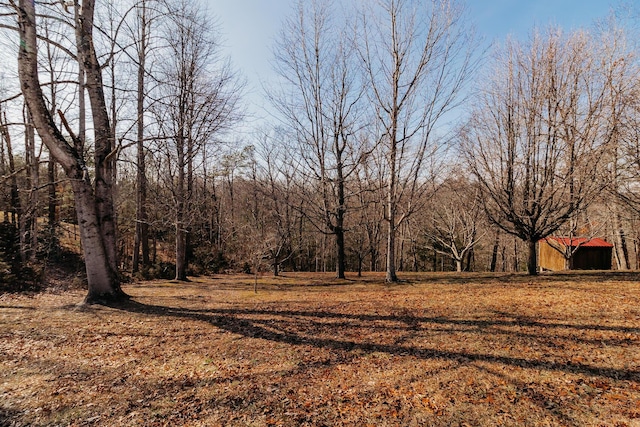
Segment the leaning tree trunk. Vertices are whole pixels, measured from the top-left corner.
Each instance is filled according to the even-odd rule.
[[[78,56],[87,72],[88,90],[95,129],[95,147],[96,189],[92,186],[88,170],[81,153],[69,144],[54,122],[46,104],[39,81],[37,55],[37,42],[35,2],[28,0],[20,0],[18,8],[19,31],[21,40],[18,58],[19,73],[21,88],[35,128],[52,156],[60,163],[70,181],[74,195],[76,210],[88,280],[88,292],[84,302],[91,303],[119,300],[128,297],[121,289],[116,269],[115,222],[112,193],[111,170],[113,160],[110,155],[113,141],[102,87],[101,70],[94,50],[92,37],[94,0],[83,0],[80,33],[81,42],[77,46]],[[76,135],[70,136],[77,140]]]
[[[113,183],[115,167],[114,136],[111,127],[104,94],[101,69],[95,51],[92,37],[93,25],[93,13],[95,0],[82,2],[80,23],[81,31],[78,51],[86,77],[86,89],[90,101],[95,140],[94,149],[95,177],[95,204],[98,216],[98,222],[108,262],[113,273],[117,275],[117,247],[115,210],[113,198]]]

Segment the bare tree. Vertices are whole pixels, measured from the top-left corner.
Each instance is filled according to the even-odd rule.
[[[210,160],[201,157],[203,146],[217,142],[216,138],[242,117],[238,106],[242,85],[228,61],[220,57],[220,44],[208,18],[195,6],[185,0],[179,0],[171,9],[170,18],[164,37],[167,44],[167,52],[161,72],[162,83],[159,92],[162,99],[154,108],[160,128],[160,139],[166,175],[164,183],[171,189],[174,205],[176,280],[187,280],[187,258],[188,238],[193,210],[194,174],[199,162]]]
[[[149,250],[149,220],[147,212],[147,185],[146,164],[145,111],[148,90],[146,86],[148,70],[148,64],[147,60],[151,46],[152,24],[157,13],[148,3],[155,3],[148,0],[140,0],[136,8],[136,21],[132,30],[134,39],[133,43],[136,55],[136,75],[137,79],[136,94],[136,209],[134,243],[132,263],[132,272],[138,271],[140,263],[147,267],[150,263]]]
[[[484,235],[479,229],[481,208],[477,192],[470,183],[463,180],[449,180],[439,188],[434,198],[433,205],[430,209],[429,221],[430,225],[424,230],[429,247],[439,253],[451,258],[456,264],[456,270],[459,272],[463,271],[463,262]]]
[[[489,219],[504,231],[528,242],[528,272],[533,275],[537,273],[536,242],[553,233],[592,202],[596,193],[605,187],[601,169],[608,144],[607,126],[603,119],[605,92],[602,75],[595,66],[597,48],[585,32],[577,32],[565,35],[554,28],[544,34],[534,33],[525,45],[511,40],[496,56],[469,124],[463,132],[463,153],[478,183]]]
[[[289,127],[293,139],[297,141],[303,167],[299,170],[305,174],[304,182],[312,192],[300,192],[301,196],[314,195],[306,198],[309,217],[320,232],[326,230],[335,236],[336,260],[336,274],[338,278],[345,278],[345,221],[349,200],[347,181],[357,168],[359,163],[350,161],[366,149],[356,136],[360,111],[359,106],[363,92],[357,65],[353,61],[355,54],[354,46],[345,23],[334,24],[335,18],[330,12],[333,6],[329,0],[297,1],[296,13],[285,24],[276,48],[276,70],[284,81],[282,92],[271,92],[271,99]]]
[[[374,150],[368,155],[359,157],[359,167],[357,171],[357,175],[351,184],[354,188],[355,201],[353,212],[355,219],[352,226],[352,249],[357,259],[357,271],[360,276],[362,270],[365,257],[369,256],[369,271],[377,271],[379,267],[379,260],[381,252],[381,244],[384,232],[383,228],[384,222],[384,159],[380,150]]]
[[[261,257],[269,262],[275,276],[279,274],[280,265],[294,257],[297,248],[294,239],[294,227],[301,214],[295,202],[300,199],[295,187],[295,180],[297,176],[297,162],[292,161],[286,145],[277,139],[283,135],[277,132],[273,135],[267,134],[263,135],[256,147],[255,152],[257,157],[254,167],[254,203],[252,209],[252,217],[258,231],[260,251]]]
[[[19,73],[22,91],[34,125],[40,137],[51,153],[62,166],[73,188],[89,286],[85,301],[89,303],[121,299],[127,296],[120,287],[117,269],[115,227],[115,217],[112,188],[113,184],[111,171],[114,166],[113,151],[113,138],[102,85],[102,67],[98,61],[93,42],[93,22],[95,1],[85,0],[79,13],[77,32],[77,60],[81,62],[87,76],[87,91],[91,105],[92,118],[94,129],[94,149],[93,182],[82,152],[70,145],[54,122],[46,104],[39,77],[36,13],[34,1],[20,0],[18,4],[11,2],[17,14],[20,42],[18,59]],[[77,143],[82,143],[69,127],[68,131]]]
[[[462,88],[477,64],[472,55],[476,47],[471,30],[466,27],[462,7],[453,0],[380,0],[362,13],[362,32],[360,54],[370,89],[369,94],[376,120],[375,128],[386,157],[386,176],[387,268],[386,281],[396,282],[396,232],[405,220],[421,207],[422,196],[432,188],[434,158],[440,147],[437,135],[437,126],[447,112],[458,105]]]

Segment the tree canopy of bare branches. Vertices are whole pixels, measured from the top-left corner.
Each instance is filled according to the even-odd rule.
[[[585,32],[566,33],[552,27],[544,33],[534,32],[527,42],[509,41],[497,53],[469,122],[462,132],[463,153],[480,187],[485,209],[490,220],[504,231],[529,242],[528,272],[536,275],[536,242],[554,232],[593,201],[596,194],[604,188],[606,154],[609,147],[609,127],[605,116],[607,91],[606,77],[599,63],[597,43]],[[616,63],[606,63],[614,68]]]

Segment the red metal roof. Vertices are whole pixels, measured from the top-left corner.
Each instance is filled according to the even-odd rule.
[[[559,243],[565,246],[569,246],[574,247],[578,246],[583,247],[597,247],[612,248],[613,245],[600,238],[592,238],[590,239],[582,237],[575,238],[561,237],[548,237],[543,240],[554,240]]]

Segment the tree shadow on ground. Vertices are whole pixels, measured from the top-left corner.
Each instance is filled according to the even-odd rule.
[[[546,272],[535,276],[531,276],[525,273],[485,272],[480,273],[468,272],[463,273],[451,272],[423,272],[417,273],[399,272],[399,283],[385,283],[383,273],[376,273],[366,272],[362,277],[358,277],[353,273],[347,273],[347,279],[336,279],[334,273],[316,273],[312,275],[308,273],[288,272],[275,277],[266,275],[258,278],[258,288],[281,291],[297,290],[301,288],[318,289],[328,288],[337,289],[343,287],[347,289],[353,285],[393,287],[397,285],[429,284],[448,285],[483,285],[499,283],[532,286],[553,286],[554,282],[564,282],[575,283],[577,287],[585,283],[616,282],[640,282],[640,271],[592,271],[584,270],[580,271]],[[243,290],[254,289],[254,276],[244,276],[219,274],[209,277],[205,282],[211,284],[213,288],[220,290]],[[149,287],[155,288],[159,284],[155,282],[149,282],[135,285],[142,288]],[[186,286],[198,286],[199,282],[182,284]]]
[[[406,276],[405,280],[412,283],[465,284],[485,284],[488,282],[499,282],[511,284],[545,285],[551,282],[557,282],[594,283],[607,281],[620,282],[635,282],[640,280],[640,272],[636,271],[573,270],[575,271],[548,272],[541,273],[535,276],[532,276],[522,272],[514,273],[492,272],[476,273],[418,273]]]
[[[149,315],[200,321],[220,329],[248,338],[261,339],[292,345],[304,345],[337,351],[372,353],[378,352],[398,356],[410,356],[422,359],[437,359],[470,362],[487,362],[528,369],[562,372],[620,380],[640,382],[640,370],[636,365],[625,369],[569,360],[560,361],[553,357],[528,357],[522,354],[493,354],[487,351],[470,351],[443,349],[427,345],[402,345],[397,343],[408,340],[399,339],[392,344],[367,340],[350,339],[344,332],[357,329],[364,330],[369,336],[377,334],[376,328],[389,329],[396,328],[396,333],[411,338],[419,333],[429,333],[433,328],[444,327],[437,332],[452,334],[453,328],[465,328],[466,332],[488,336],[496,333],[513,335],[514,340],[521,335],[521,331],[504,329],[497,331],[493,328],[534,328],[535,332],[529,331],[520,338],[531,340],[543,340],[565,330],[568,336],[556,338],[570,346],[573,335],[588,331],[612,332],[633,335],[625,340],[619,341],[620,345],[632,347],[639,338],[640,330],[636,328],[547,322],[543,319],[516,318],[512,319],[457,319],[445,317],[419,317],[407,315],[349,314],[326,311],[273,309],[195,309],[152,305],[130,300],[110,307],[125,311]],[[393,323],[393,327],[385,327],[385,323]],[[594,344],[586,340],[585,344]],[[457,339],[451,335],[451,340]]]

